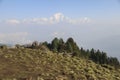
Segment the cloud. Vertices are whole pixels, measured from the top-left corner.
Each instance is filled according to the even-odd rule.
[[[63,23],[72,24],[84,24],[92,22],[91,21],[88,17],[80,18],[77,19],[68,17],[63,15],[62,13],[57,13],[49,17],[36,18],[24,19],[22,20],[12,19],[5,21],[9,24],[16,25],[17,24],[21,24],[19,23],[24,24],[41,24],[39,25],[53,24]]]
[[[30,43],[31,41],[27,39],[28,33],[26,32],[17,32],[15,33],[0,33],[0,42],[3,43],[14,43],[12,44],[20,43],[18,44]]]
[[[48,18],[35,18],[27,20],[25,21],[31,21],[28,23],[42,24],[53,24],[62,23],[75,24],[80,24],[89,23],[91,20],[89,18],[85,17],[83,18],[73,19],[69,17],[65,16],[61,13],[57,13],[52,16]]]
[[[52,16],[48,18],[45,17],[41,18],[36,18],[28,19],[24,19],[23,22],[24,24],[28,23],[26,24],[56,24],[62,22],[64,19],[64,15],[61,13],[57,13]]]
[[[75,19],[73,19],[66,17],[65,21],[68,23],[73,24],[83,24],[90,23],[92,21],[87,17]]]
[[[65,16],[61,13],[57,13],[55,14],[54,14],[52,18],[57,22],[63,21]]]
[[[6,23],[14,25],[19,24],[20,24],[20,21],[16,19],[9,19],[11,20],[6,20]]]
[[[53,32],[51,35],[54,37],[61,37],[65,35],[65,32]]]

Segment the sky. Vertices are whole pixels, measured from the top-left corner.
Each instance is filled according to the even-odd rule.
[[[93,48],[103,50],[101,51],[107,52],[109,56],[118,57],[120,60],[120,41],[119,43],[120,37],[120,0],[0,0],[0,43],[11,44],[17,44],[17,43],[21,44],[30,43],[37,40],[37,41],[41,42],[46,41],[50,42],[54,37],[62,38],[65,40],[70,37],[73,37],[77,44],[81,47],[86,48],[84,49],[89,49]]]

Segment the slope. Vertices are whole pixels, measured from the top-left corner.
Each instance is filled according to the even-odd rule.
[[[0,79],[3,80],[120,80],[120,70],[115,70],[114,67],[108,66],[109,65],[104,65],[102,66],[93,62],[93,61],[82,58],[74,57],[69,56],[71,55],[60,53],[54,53],[46,49],[33,49],[21,48],[17,49],[13,48],[14,49],[0,49]]]

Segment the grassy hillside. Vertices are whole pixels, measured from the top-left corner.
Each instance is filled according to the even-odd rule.
[[[29,49],[25,48],[27,49],[1,49],[0,52],[0,80],[120,80],[120,70],[115,70],[114,67],[113,67],[106,65],[102,65],[102,66],[93,62],[90,60],[80,58],[76,57],[71,57],[70,55],[66,54],[58,53],[54,53],[46,49]]]

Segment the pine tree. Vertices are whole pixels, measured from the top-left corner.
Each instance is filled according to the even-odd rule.
[[[59,51],[58,50],[59,43],[59,39],[58,38],[54,38],[51,44],[51,49],[55,52]]]

